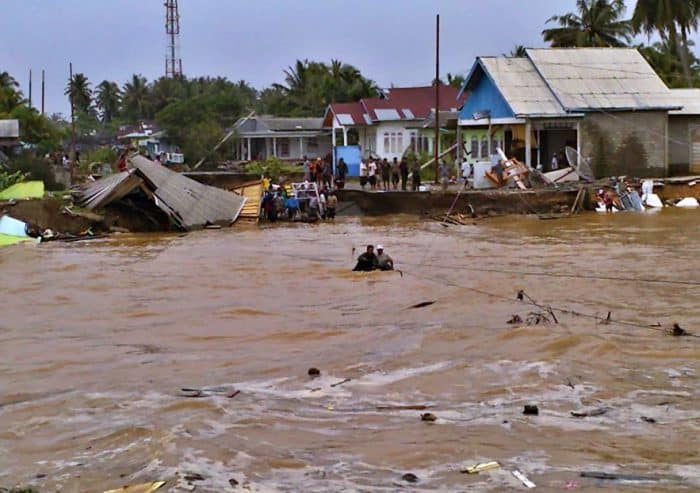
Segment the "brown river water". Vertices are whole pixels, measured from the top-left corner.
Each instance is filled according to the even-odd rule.
[[[338,491],[517,491],[525,488],[511,473],[516,467],[537,484],[537,491],[700,491],[700,338],[670,336],[648,324],[679,325],[700,335],[700,233],[700,211],[665,211],[655,214],[587,215],[547,222],[525,217],[489,219],[472,226],[444,226],[410,219],[340,219],[333,224],[211,230],[185,235],[125,235],[92,242],[9,247],[0,251],[0,348],[0,486],[30,485],[42,492],[95,492],[158,479],[169,481],[163,491],[333,492]],[[519,289],[540,303],[630,322],[628,326],[557,312],[558,325],[506,324],[514,313],[526,319],[537,308],[515,300]],[[349,272],[366,242],[383,243],[404,274]],[[611,481],[578,477],[581,470],[669,476],[655,481]],[[474,475],[460,474],[460,467],[496,459],[502,468]],[[600,280],[596,276],[691,281],[687,284]],[[604,415],[576,419],[570,411],[606,407]],[[182,387],[204,389],[202,398],[182,397]],[[538,404],[539,416],[523,416],[524,404]],[[422,412],[433,412],[438,421],[421,422]],[[310,366],[321,370],[320,379],[307,376]],[[409,471],[419,478],[414,484],[401,479]],[[187,482],[183,475],[199,473],[204,479]],[[409,308],[422,301],[436,301],[421,308]]]

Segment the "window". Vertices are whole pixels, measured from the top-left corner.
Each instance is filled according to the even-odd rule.
[[[397,153],[402,154],[404,149],[403,146],[403,132],[399,132],[397,135]]]
[[[307,148],[310,149],[317,149],[318,147],[318,140],[316,137],[312,137],[308,139],[307,144]]]
[[[423,136],[422,139],[422,146],[421,151],[424,152],[429,152],[430,148],[429,143],[429,138],[425,136]]]
[[[278,140],[279,148],[279,155],[283,157],[285,157],[289,156],[289,139],[287,138],[283,138]]]
[[[480,157],[479,148],[479,141],[477,137],[472,137],[470,145],[470,151],[471,153],[469,157],[472,159],[476,159]]]
[[[487,136],[483,136],[481,141],[480,158],[484,159],[488,159],[489,158],[488,151],[488,141],[486,137]]]
[[[492,141],[492,145],[491,149],[494,154],[498,151],[495,150],[499,147],[501,147],[500,143],[498,139],[493,139]]]
[[[410,147],[413,152],[417,152],[418,151],[417,147],[416,134],[415,130],[410,133]]]
[[[391,144],[391,148],[390,152],[392,153],[396,153],[397,152],[396,147],[396,141],[397,137],[395,132],[392,132],[391,135],[390,140]]]
[[[388,132],[385,132],[384,135],[384,153],[387,154],[391,152],[390,149],[390,137]]]

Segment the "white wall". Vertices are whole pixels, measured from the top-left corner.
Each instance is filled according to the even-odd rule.
[[[400,159],[411,144],[411,135],[413,132],[416,138],[419,136],[419,129],[406,129],[403,122],[382,122],[372,128],[376,131],[376,139],[374,149],[374,153],[380,157],[392,161],[394,157]],[[386,146],[385,137],[388,137],[388,147]]]

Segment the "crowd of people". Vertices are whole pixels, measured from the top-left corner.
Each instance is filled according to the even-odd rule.
[[[361,160],[359,171],[360,185],[364,191],[369,186],[370,190],[398,191],[399,187],[403,191],[407,191],[409,175],[411,176],[412,191],[418,191],[421,185],[420,166],[417,161],[410,164],[405,157],[399,161],[395,156],[390,163],[386,158],[381,159],[370,157]]]
[[[275,222],[281,217],[285,217],[289,220],[300,220],[306,222],[315,222],[319,220],[334,220],[336,216],[338,199],[334,190],[325,186],[320,191],[315,183],[306,181],[295,190],[288,186],[278,186],[270,184],[267,188],[262,198],[261,208],[265,218],[271,222]]]

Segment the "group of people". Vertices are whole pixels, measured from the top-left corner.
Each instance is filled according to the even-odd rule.
[[[328,189],[337,188],[341,189],[344,188],[346,177],[348,173],[348,168],[343,158],[339,158],[335,171],[332,163],[329,159],[323,159],[319,157],[314,161],[309,160],[306,155],[303,158],[303,166],[304,180],[316,184],[319,189],[324,188]]]
[[[322,219],[335,220],[338,203],[338,199],[334,191],[326,187],[319,192],[310,182],[303,183],[296,193],[291,193],[283,186],[276,187],[272,184],[268,187],[262,199],[261,208],[265,218],[271,222],[276,222],[279,217],[286,215],[288,220],[293,220],[298,217],[302,220],[308,222],[314,222]]]
[[[392,163],[385,159],[377,159],[370,157],[363,159],[360,163],[360,185],[364,191],[369,184],[370,190],[374,190],[381,189],[385,191],[394,190],[398,190],[400,185],[402,191],[406,191],[409,177],[409,167],[412,180],[412,190],[415,191],[419,190],[420,184],[420,165],[416,162],[410,167],[408,161],[404,158],[400,161],[394,156]]]
[[[389,255],[385,253],[382,245],[377,245],[376,254],[373,245],[367,245],[366,251],[359,256],[353,271],[372,271],[377,270],[388,271],[394,269],[393,259]]]

